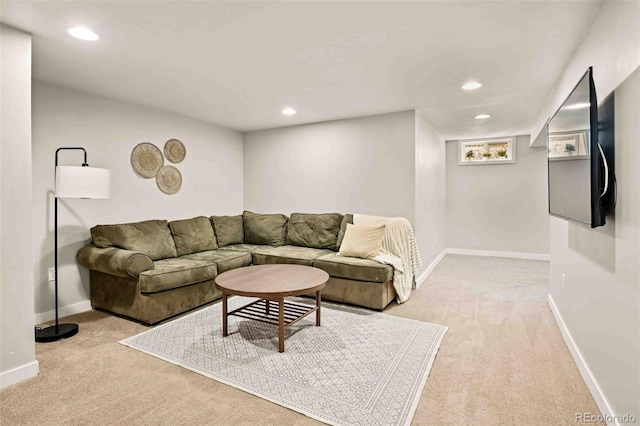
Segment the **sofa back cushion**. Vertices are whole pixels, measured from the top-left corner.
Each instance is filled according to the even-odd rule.
[[[92,236],[93,244],[100,248],[112,247],[116,247],[128,250],[137,251],[147,254],[153,260],[177,257],[175,244],[166,220],[148,220],[142,222],[108,225],[98,225],[93,227],[90,231]]]
[[[343,215],[338,213],[318,214],[293,213],[289,218],[287,232],[287,244],[291,245],[321,249],[327,249],[336,250],[337,237],[343,217]]]
[[[258,244],[276,246],[280,246],[285,245],[286,241],[287,222],[288,220],[287,216],[280,214],[256,214],[245,210],[243,214],[244,236],[244,243],[251,244]]]
[[[214,229],[219,247],[222,247],[234,244],[244,244],[244,236],[243,215],[238,215],[236,216],[212,216],[209,218]]]
[[[173,221],[168,224],[174,239],[178,257],[181,256],[204,251],[217,249],[218,245],[215,237],[213,228],[208,218],[202,216],[190,219]]]
[[[346,232],[347,224],[353,224],[354,222],[353,218],[353,214],[345,214],[341,222],[336,244],[338,251],[340,247],[344,238],[345,232]]]

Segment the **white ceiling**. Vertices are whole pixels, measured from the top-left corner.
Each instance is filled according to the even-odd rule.
[[[415,109],[419,110],[447,140],[529,133],[554,85],[598,9],[600,1],[531,1],[319,2],[109,1],[2,1],[1,21],[33,34],[33,74],[36,79],[143,106],[164,110],[244,131]],[[88,26],[102,37],[97,43],[72,39],[66,31],[73,26]],[[485,86],[471,93],[459,87],[470,80],[478,80]],[[279,112],[286,106],[294,106],[299,114],[288,118]],[[489,120],[474,120],[475,114],[492,114]]]

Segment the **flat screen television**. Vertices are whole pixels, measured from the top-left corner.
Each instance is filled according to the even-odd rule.
[[[547,124],[549,214],[593,228],[604,225],[606,215],[611,213],[615,202],[613,104],[614,93],[610,95],[598,106],[591,66]]]

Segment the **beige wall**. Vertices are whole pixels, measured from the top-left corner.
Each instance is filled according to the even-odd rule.
[[[38,374],[38,364],[35,358],[35,351],[33,315],[33,296],[34,282],[32,272],[33,249],[31,235],[32,200],[31,195],[32,182],[31,147],[31,36],[0,24],[0,93],[0,128],[1,143],[0,148],[0,389]]]
[[[416,112],[415,125],[415,232],[423,264],[417,274],[417,279],[443,251],[446,247],[446,234],[447,228],[446,205],[447,196],[446,191],[446,170],[445,143],[443,138],[420,113]]]
[[[183,219],[199,215],[226,214],[237,214],[242,211],[243,177],[243,146],[241,133],[218,126],[146,108],[134,106],[93,95],[35,82],[33,90],[33,242],[35,250],[35,259],[32,271],[35,278],[35,295],[36,313],[41,321],[53,308],[53,288],[47,281],[47,268],[53,266],[53,182],[55,150],[62,146],[82,146],[87,150],[89,165],[112,169],[112,192],[110,200],[59,200],[59,301],[63,314],[89,309],[89,289],[88,270],[77,265],[75,258],[76,251],[90,240],[89,228],[97,224],[128,222],[151,219]],[[165,195],[157,188],[155,179],[143,179],[134,172],[130,162],[131,151],[140,142],[152,142],[161,149],[169,138],[179,138],[184,144],[187,152],[184,161],[175,165],[181,172],[183,179],[181,191],[174,195]],[[79,165],[82,152],[61,152],[60,165]]]
[[[535,254],[549,254],[549,223],[547,202],[546,163],[546,150],[529,148],[529,136],[518,136],[516,140],[516,163],[508,164],[457,165],[458,141],[450,141],[446,143],[447,190],[447,240],[449,248]]]
[[[244,133],[244,180],[245,184],[244,203],[247,210],[263,213],[277,212],[287,214],[294,212],[320,213],[325,212],[356,213],[390,216],[404,216],[414,223],[415,115],[414,111],[396,113]]]
[[[568,343],[601,410],[610,415],[633,414],[640,420],[640,171],[640,150],[637,145],[640,132],[640,20],[640,2],[603,2],[601,9],[562,77],[556,98],[566,97],[588,66],[593,66],[596,90],[600,101],[615,88],[615,156],[617,184],[617,206],[613,215],[607,216],[605,227],[592,229],[551,217],[550,248],[551,261],[550,278],[550,296],[563,320],[569,338]],[[541,118],[550,115],[557,106],[552,100],[541,113]]]

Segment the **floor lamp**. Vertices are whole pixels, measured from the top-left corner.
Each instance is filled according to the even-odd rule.
[[[96,168],[88,166],[86,149],[79,147],[61,147],[56,150],[55,157],[55,188],[54,227],[55,255],[54,259],[55,277],[55,325],[35,330],[35,342],[51,342],[70,337],[78,333],[78,324],[60,324],[58,312],[58,198],[83,199],[110,199],[110,184],[111,170]],[[82,150],[84,154],[84,160],[81,166],[58,166],[58,153],[64,150]]]

